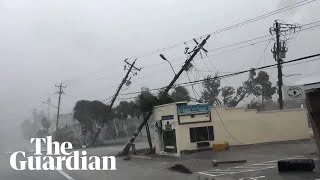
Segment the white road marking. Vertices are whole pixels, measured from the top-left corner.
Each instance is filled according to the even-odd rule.
[[[265,178],[265,176],[259,176],[257,177],[247,177],[241,178],[238,180],[243,180],[247,179],[251,180],[255,180],[263,178]]]
[[[76,180],[61,170],[57,170],[59,173],[69,180]],[[58,169],[56,168],[58,167],[54,166],[55,169]]]
[[[227,169],[225,170],[209,170],[206,172],[228,172],[232,171],[230,172],[238,171],[240,170],[232,170],[228,169],[230,170]]]
[[[292,159],[300,158],[304,158],[306,156],[297,156],[295,157],[287,158],[276,160],[262,162],[248,165],[238,166],[225,169],[213,169],[205,171],[199,172],[197,173],[213,177],[228,175],[242,173],[248,172],[259,171],[269,169],[277,168],[277,161],[281,160]]]
[[[76,180],[61,170],[59,170],[57,171],[69,180]]]
[[[272,167],[268,167],[257,169],[253,169],[249,170],[251,169],[241,171],[233,172],[222,174],[208,174],[211,172],[197,172],[200,174],[206,175],[208,176],[215,177],[219,176],[228,175],[242,173],[256,171],[275,168],[278,166],[270,166]]]

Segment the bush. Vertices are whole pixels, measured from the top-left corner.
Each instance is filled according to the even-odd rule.
[[[123,138],[127,136],[125,132],[126,131],[119,131],[118,134],[118,138]]]
[[[57,129],[55,133],[54,131],[54,137],[53,135],[54,140],[59,142],[60,143],[65,142],[69,142],[73,143],[75,142],[74,133],[73,131],[67,128],[60,128],[62,129]]]
[[[137,126],[135,125],[130,125],[127,130],[128,131],[128,135],[131,135],[137,130]]]

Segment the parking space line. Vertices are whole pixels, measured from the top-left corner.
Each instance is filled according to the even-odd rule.
[[[283,158],[283,159],[267,161],[258,163],[240,166],[233,167],[225,169],[213,169],[199,172],[197,173],[213,177],[228,175],[240,173],[251,172],[255,171],[259,171],[269,169],[277,168],[277,161],[282,160],[291,159],[302,158],[305,156],[298,156],[294,157],[288,158]]]
[[[256,169],[252,169],[242,170],[234,172],[227,173],[221,174],[215,174],[216,172],[213,173],[209,172],[199,172],[197,173],[201,174],[213,177],[221,176],[225,175],[229,175],[241,173],[250,172],[263,170],[268,169],[276,168],[278,166],[269,166],[271,167],[267,167]]]
[[[61,170],[57,170],[59,173],[69,180],[76,180]],[[56,170],[56,167],[55,168]]]
[[[59,170],[57,171],[69,180],[76,180],[61,170]]]
[[[62,175],[69,180],[76,180],[61,170],[57,170],[57,167],[55,166],[53,167]]]

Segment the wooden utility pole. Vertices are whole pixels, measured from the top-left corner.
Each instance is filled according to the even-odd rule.
[[[122,80],[114,96],[113,97],[111,102],[109,106],[109,111],[111,110],[114,103],[121,89],[125,83],[126,83],[130,73],[134,67],[135,71],[136,70],[140,71],[141,69],[142,68],[138,68],[134,66],[135,63],[137,59],[135,59],[135,60],[131,65],[128,61],[127,63],[127,58],[124,62],[128,65],[129,65],[129,68],[126,75],[125,76]]]
[[[280,55],[280,27],[278,22],[276,20],[275,22],[275,30],[274,28],[276,35],[276,53],[275,60],[277,61],[278,77],[278,84],[279,102],[279,109],[282,110],[283,110],[283,105],[282,88],[283,83],[282,64],[282,57]]]
[[[108,108],[108,112],[110,112],[111,111],[113,106],[116,99],[119,94],[120,90],[122,89],[123,85],[129,82],[128,78],[133,69],[139,71],[142,69],[134,66],[137,59],[136,58],[132,64],[128,63],[126,58],[124,61],[129,67],[129,68],[125,76],[122,80],[117,89],[115,95],[114,95]],[[101,129],[105,121],[105,118],[102,122],[98,122],[99,126],[97,132],[95,134],[94,141],[91,143],[94,144],[98,139],[98,137],[101,131]],[[126,69],[126,64],[125,66],[125,71]]]
[[[66,88],[66,86],[62,86],[62,83],[59,84],[61,85],[57,85],[55,86],[59,88],[59,91],[55,94],[59,94],[58,99],[58,105],[57,112],[56,127],[56,132],[58,129],[59,119],[60,113],[60,109],[61,95],[66,93],[63,92],[63,88]]]
[[[37,120],[37,110],[35,107],[33,110],[33,124],[35,131],[36,129],[38,124],[36,123],[38,123]]]
[[[191,62],[200,50],[204,48],[203,47],[208,39],[209,39],[210,35],[208,35],[201,43],[197,45],[191,53],[193,54],[185,61],[185,63],[178,73],[175,75],[173,79],[162,94],[161,96],[163,97],[167,96],[167,95],[169,91],[173,86],[176,81],[185,70],[187,70]],[[152,114],[152,112],[148,112],[144,118],[143,122],[142,122],[134,133],[131,139],[130,140],[121,152],[118,154],[119,156],[123,155],[127,155],[129,152],[130,148],[138,135],[143,127],[144,126],[146,125],[148,121]]]
[[[295,33],[296,28],[300,28],[298,26],[290,24],[280,23],[276,20],[274,23],[273,27],[269,30],[271,34],[275,34],[276,38],[276,41],[272,50],[270,51],[273,53],[274,59],[275,59],[277,63],[278,75],[278,79],[277,86],[278,84],[279,104],[279,109],[282,110],[283,110],[283,96],[282,92],[283,80],[282,65],[283,61],[282,59],[286,57],[287,48],[286,46],[286,42],[285,40],[281,41],[280,36],[281,35],[285,34],[289,31],[294,31]]]

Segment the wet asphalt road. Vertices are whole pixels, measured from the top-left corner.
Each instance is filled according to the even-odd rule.
[[[72,171],[64,170],[63,173],[56,171],[32,171],[28,170],[20,171],[16,171],[11,168],[9,163],[10,153],[0,154],[0,180],[120,180],[124,179],[145,180],[167,180],[171,179],[180,180],[267,180],[301,180],[299,179],[314,180],[320,178],[320,174],[318,158],[314,155],[311,157],[317,161],[317,166],[314,172],[301,172],[279,173],[276,166],[277,160],[296,157],[305,158],[305,154],[315,151],[314,141],[301,141],[240,147],[231,148],[229,151],[217,152],[208,151],[189,155],[181,158],[153,157],[152,160],[136,158],[132,158],[130,161],[126,161],[121,157],[117,158],[117,171]],[[89,156],[94,155],[100,156],[113,155],[120,151],[123,146],[117,146],[113,147],[106,147],[90,148],[86,149]],[[244,164],[236,164],[224,165],[216,167],[212,167],[211,162],[212,159],[225,159],[228,158],[246,159],[249,161]],[[167,168],[177,163],[182,164],[191,169],[193,174],[184,174],[177,172],[172,172]],[[17,148],[23,148],[28,149],[29,147],[20,143],[20,145],[14,149],[16,152]]]
[[[8,154],[4,155],[0,155],[0,179],[3,180],[66,180],[66,178],[57,171],[35,171],[25,170],[17,171],[11,168],[9,163],[10,155],[11,154]]]

